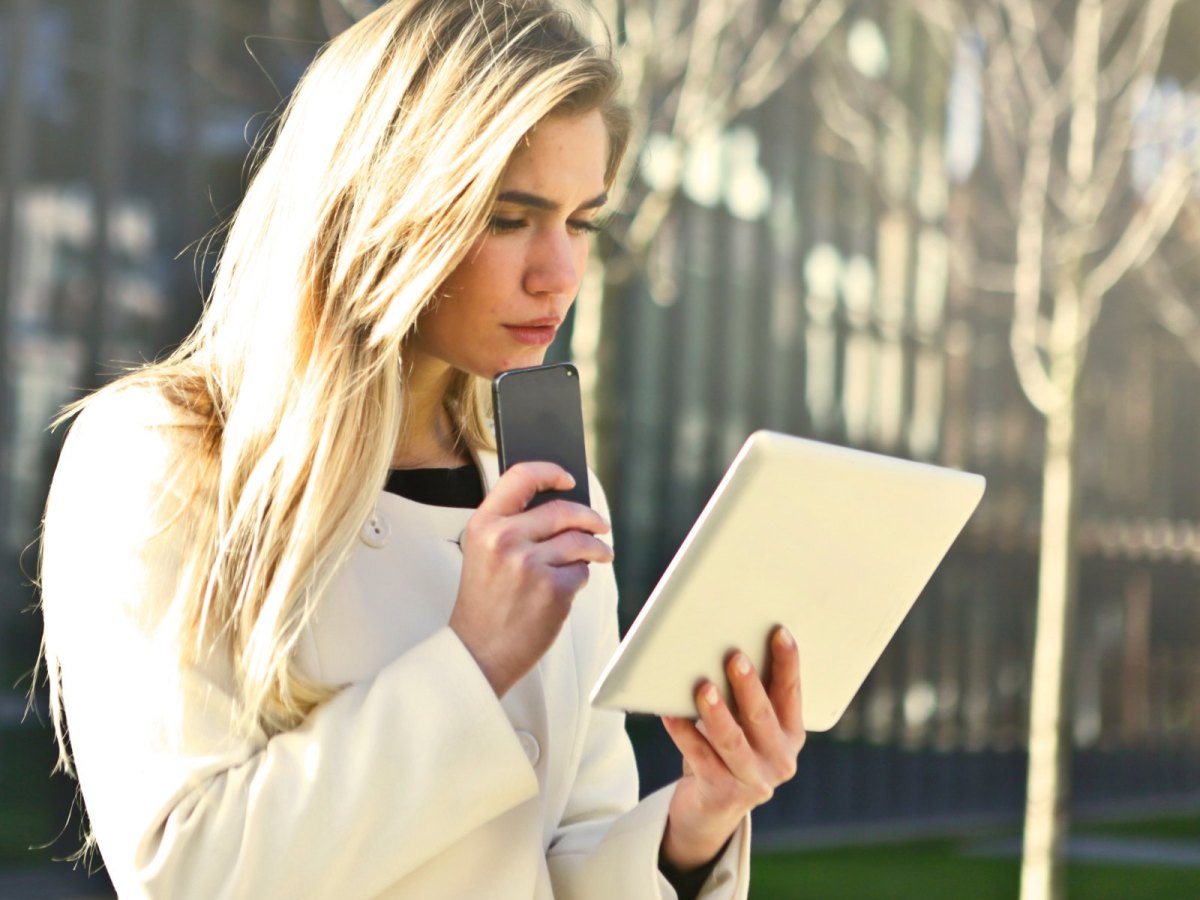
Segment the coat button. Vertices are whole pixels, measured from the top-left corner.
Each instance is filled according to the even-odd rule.
[[[517,738],[531,765],[536,765],[540,757],[540,745],[536,738],[528,732],[519,729],[516,733]]]
[[[378,549],[384,547],[388,542],[390,535],[390,528],[387,521],[376,511],[364,525],[360,534],[362,541],[372,548]]]

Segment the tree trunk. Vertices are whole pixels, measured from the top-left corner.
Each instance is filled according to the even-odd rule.
[[[1069,802],[1070,721],[1066,700],[1067,676],[1071,668],[1070,644],[1076,600],[1075,559],[1073,545],[1075,522],[1076,386],[1081,354],[1072,321],[1054,343],[1056,349],[1050,371],[1051,381],[1060,393],[1060,402],[1048,411],[1043,479],[1037,620],[1033,664],[1029,740],[1029,763],[1020,900],[1063,900],[1064,892],[1063,847],[1068,824]],[[1058,299],[1055,328],[1079,309],[1076,299]]]
[[[614,276],[614,269],[621,267],[599,252],[593,252],[589,259],[582,287],[575,305],[575,318],[569,353],[580,374],[585,429],[590,465],[604,485],[610,501],[620,493],[619,450],[618,444],[621,416],[619,374],[616,369],[619,358],[620,303],[626,285]]]

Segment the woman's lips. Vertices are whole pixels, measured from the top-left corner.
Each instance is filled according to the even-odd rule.
[[[520,343],[532,346],[546,346],[553,342],[557,331],[557,325],[508,325],[504,326],[513,338]]]

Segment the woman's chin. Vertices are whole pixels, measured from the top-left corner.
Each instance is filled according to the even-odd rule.
[[[535,367],[543,364],[547,351],[543,348],[532,352],[524,353],[507,358],[496,370],[486,377],[493,378],[502,372],[511,370]]]

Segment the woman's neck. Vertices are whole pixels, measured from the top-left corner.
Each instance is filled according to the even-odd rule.
[[[410,368],[405,385],[405,426],[396,443],[391,464],[393,468],[450,468],[469,463],[471,458],[458,439],[454,425],[446,409],[445,398],[454,373],[450,367],[415,364]]]

